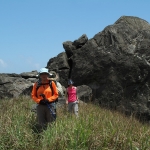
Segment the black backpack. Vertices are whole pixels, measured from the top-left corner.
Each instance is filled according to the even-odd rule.
[[[52,96],[54,93],[52,85],[52,81],[55,83],[55,84],[57,88],[57,84],[55,80],[50,80],[49,81],[49,85],[52,91]],[[42,84],[40,80],[40,78],[36,83],[36,93],[37,91],[41,85],[46,85],[47,83],[46,84]],[[57,102],[58,102],[58,98],[54,101]],[[37,93],[36,94],[37,96]]]

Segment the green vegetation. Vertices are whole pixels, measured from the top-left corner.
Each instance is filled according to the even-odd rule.
[[[9,100],[1,100],[0,103],[0,150],[150,150],[150,126],[148,125],[139,123],[134,117],[126,117],[116,112],[110,111],[91,104],[80,104],[79,109],[79,119],[74,116],[67,115],[66,108],[59,108],[58,113],[58,117],[56,123],[49,125],[47,129],[41,133],[37,133],[35,129],[36,123],[36,117],[35,113],[30,111],[31,106],[35,103],[29,98],[25,97]]]

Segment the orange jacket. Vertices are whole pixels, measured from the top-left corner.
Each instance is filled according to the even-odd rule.
[[[52,91],[50,87],[49,83],[45,84],[46,85],[41,85],[38,89],[37,91],[36,86],[37,86],[36,82],[33,86],[33,87],[31,95],[32,99],[37,103],[39,103],[41,99],[43,99],[40,95],[40,94],[44,94],[46,99],[50,101],[48,102],[54,102],[58,97],[58,91],[56,86],[54,82],[52,81],[53,94],[52,96]]]

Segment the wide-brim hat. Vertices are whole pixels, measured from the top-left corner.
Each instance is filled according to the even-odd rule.
[[[50,71],[50,73],[49,71],[50,75],[49,79],[52,80],[59,81],[59,77],[57,73],[54,71]]]

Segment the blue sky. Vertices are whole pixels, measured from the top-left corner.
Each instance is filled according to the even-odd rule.
[[[0,0],[0,73],[16,73],[29,72],[34,70],[38,70],[38,72],[41,67],[45,67],[50,58],[56,57],[59,53],[64,52],[62,43],[66,41],[73,41],[79,38],[82,34],[86,34],[89,39],[102,30],[107,26],[112,24],[122,16],[135,16],[143,19],[150,22],[150,10],[149,8],[150,4],[150,0]]]

